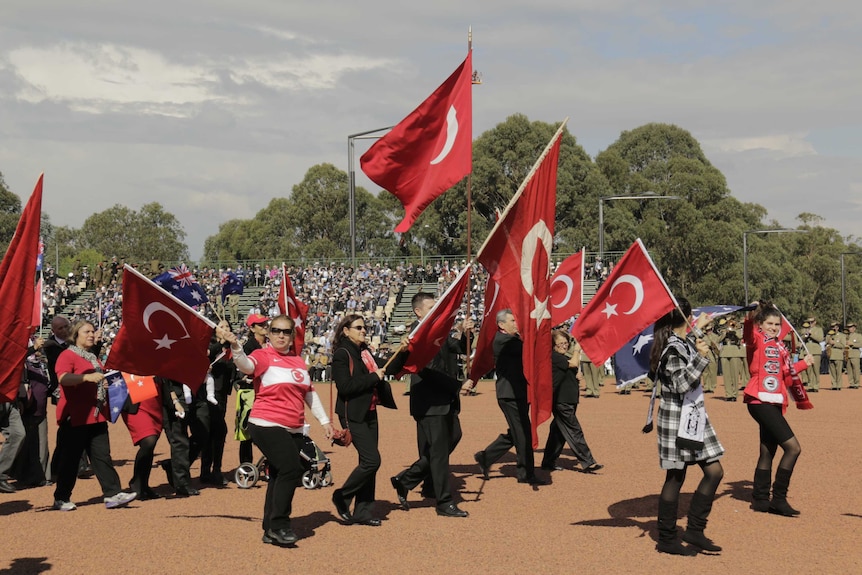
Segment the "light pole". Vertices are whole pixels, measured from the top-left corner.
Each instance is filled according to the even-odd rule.
[[[748,261],[747,234],[760,234],[783,233],[808,233],[808,230],[790,229],[770,229],[768,230],[749,230],[743,232],[743,263],[744,285],[745,304],[748,305],[749,301],[748,276]]]
[[[648,192],[641,195],[629,196],[622,195],[599,197],[599,244],[597,258],[602,259],[604,251],[604,233],[603,204],[605,201],[620,200],[648,200],[655,199],[678,200],[682,198],[674,195],[658,195],[652,192]]]
[[[842,326],[846,328],[847,320],[846,290],[846,282],[845,255],[862,255],[862,252],[844,252],[840,254],[841,278],[841,285],[842,307],[843,319]]]
[[[349,185],[349,229],[351,244],[351,262],[354,268],[356,267],[356,221],[355,180],[355,158],[354,143],[356,139],[378,139],[382,136],[372,136],[371,134],[388,130],[395,126],[375,129],[348,135],[348,163]]]

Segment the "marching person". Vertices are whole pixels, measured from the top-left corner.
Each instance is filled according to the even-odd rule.
[[[209,358],[211,362],[210,373],[213,379],[214,402],[207,400],[207,407],[210,418],[210,435],[209,440],[203,447],[201,454],[201,470],[200,474],[201,482],[220,487],[226,487],[228,483],[222,472],[223,453],[228,430],[226,422],[227,403],[237,371],[233,361],[230,343],[218,333],[232,333],[232,327],[228,321],[223,318],[218,325],[222,331],[215,334],[209,348]]]
[[[706,413],[701,378],[709,360],[709,347],[701,330],[711,320],[707,314],[700,314],[690,334],[687,327],[692,324],[691,307],[687,300],[679,298],[679,308],[668,313],[656,322],[654,330],[655,338],[650,359],[650,366],[660,390],[660,402],[657,423],[660,466],[667,472],[658,502],[658,543],[656,547],[659,552],[677,555],[696,555],[697,550],[683,546],[677,537],[677,515],[680,491],[689,466],[697,464],[704,473],[692,497],[689,510],[687,527],[681,536],[682,540],[705,551],[718,552],[722,549],[703,534],[712,508],[715,494],[723,476],[723,469],[719,460],[725,454]]]
[[[788,394],[792,395],[799,409],[811,409],[812,407],[798,374],[814,363],[813,357],[809,354],[795,364],[791,364],[790,354],[777,338],[781,330],[782,316],[778,309],[766,302],[754,302],[758,306],[746,317],[744,335],[748,350],[751,377],[744,391],[744,399],[751,417],[758,423],[760,430],[760,450],[754,476],[752,510],[759,512],[767,512],[787,516],[800,515],[799,511],[790,506],[786,498],[791,476],[801,451],[800,444],[784,416],[788,403]],[[784,451],[772,482],[772,463],[779,445]],[[771,482],[772,499],[768,496]]]
[[[842,386],[844,357],[844,352],[846,345],[846,336],[841,330],[839,322],[833,322],[831,325],[826,337],[826,346],[828,350],[829,370],[831,380],[832,390],[841,390]]]
[[[852,322],[847,324],[848,332],[846,337],[847,343],[847,371],[849,387],[857,390],[860,386],[860,350],[862,347],[862,336],[856,332],[857,325]]]
[[[811,393],[819,393],[819,387],[821,364],[823,349],[822,345],[825,339],[825,335],[823,329],[817,323],[815,317],[811,316],[802,324],[802,335],[804,344],[808,354],[812,356],[813,362],[805,371],[803,375],[803,380],[807,387],[807,391]]]
[[[153,397],[141,401],[135,413],[129,413],[124,410],[121,414],[129,432],[134,445],[138,447],[134,462],[133,475],[130,481],[130,488],[138,494],[138,498],[142,500],[153,500],[161,497],[148,485],[154,458],[154,450],[163,428],[163,421],[162,400],[157,385],[157,394]]]

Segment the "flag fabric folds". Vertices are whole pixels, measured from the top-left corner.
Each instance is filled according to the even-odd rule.
[[[223,303],[225,301],[228,295],[237,294],[242,295],[244,290],[244,283],[238,278],[234,272],[224,272],[220,278],[221,292],[221,298]]]
[[[197,313],[188,306],[143,276],[129,265],[125,265],[123,283],[123,315],[121,327],[115,339],[106,364],[107,368],[136,374],[161,376],[186,384],[195,392],[203,382],[209,369],[208,348],[215,324]]]
[[[551,279],[550,297],[551,303],[551,319],[552,325],[559,325],[565,322],[582,311],[583,293],[584,250],[569,257],[560,264]]]
[[[294,334],[293,351],[294,355],[301,356],[304,343],[306,327],[305,323],[308,311],[308,305],[299,301],[296,297],[294,289],[285,268],[284,264],[282,264],[282,274],[283,280],[281,284],[278,299],[278,306],[281,314],[287,315],[293,319],[294,323]]]
[[[490,275],[486,284],[484,300],[484,311],[479,333],[477,339],[469,377],[475,382],[494,369],[493,341],[497,331],[496,314],[506,307],[500,295],[499,286]]]
[[[582,312],[571,332],[593,364],[601,365],[627,342],[649,325],[677,306],[676,300],[656,268],[639,237],[620,260],[601,287]]]
[[[551,367],[550,258],[553,246],[557,173],[561,137],[565,126],[564,121],[541,155],[477,254],[478,259],[500,287],[502,300],[515,316],[523,343],[524,374],[529,383],[528,396],[531,405],[534,448],[538,443],[537,427],[551,416],[553,399]]]
[[[126,400],[129,396],[129,391],[125,380],[121,372],[113,370],[105,374],[108,384],[108,400],[110,419],[111,423],[115,423],[119,417]]]
[[[179,266],[172,268],[154,278],[153,282],[182,301],[190,307],[198,306],[209,301],[204,290],[197,281],[192,273],[184,263]]]
[[[405,216],[395,229],[398,234],[408,231],[417,218],[432,201],[470,173],[472,162],[472,51],[464,61],[442,85],[386,135],[378,140],[360,159],[360,165],[365,174],[374,182],[397,197],[404,207]]]
[[[614,372],[617,383],[617,388],[624,388],[647,378],[650,367],[650,356],[654,339],[654,324],[651,324],[631,339],[618,351],[614,354],[613,359]]]
[[[425,367],[438,353],[445,339],[449,337],[456,316],[461,306],[469,281],[469,273],[470,265],[464,267],[426,315],[414,328],[408,337],[410,354],[403,368],[403,372],[416,373]]]
[[[128,392],[132,403],[140,403],[145,400],[158,396],[158,390],[155,382],[153,376],[141,376],[124,372],[122,374],[127,386]]]
[[[0,264],[0,323],[4,327],[0,333],[0,382],[0,401],[14,401],[17,396],[21,378],[22,368],[27,352],[31,328],[34,321],[35,276],[39,247],[43,178],[41,174],[33,192],[22,212],[14,235]],[[39,303],[41,314],[41,293]]]

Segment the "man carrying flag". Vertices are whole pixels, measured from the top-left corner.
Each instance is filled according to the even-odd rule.
[[[361,168],[371,180],[397,197],[405,209],[405,216],[394,231],[398,233],[407,232],[423,210],[436,198],[471,172],[472,157],[472,52],[469,52],[465,60],[445,82],[421,104],[385,136],[377,141],[360,159]]]

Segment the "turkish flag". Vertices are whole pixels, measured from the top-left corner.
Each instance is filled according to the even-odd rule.
[[[416,373],[422,370],[438,353],[445,339],[449,337],[456,316],[459,310],[469,282],[469,266],[465,266],[423,319],[416,325],[408,337],[410,353],[402,371],[409,373]]]
[[[40,175],[33,192],[22,212],[14,234],[0,265],[0,323],[3,327],[0,337],[0,379],[0,402],[10,402],[16,399],[21,381],[22,368],[27,352],[33,322],[35,293],[34,289],[36,265],[39,253],[43,176]],[[39,299],[41,312],[41,293]]]
[[[123,285],[123,314],[121,327],[115,339],[106,363],[107,368],[143,375],[153,375],[168,378],[188,385],[194,394],[204,381],[209,368],[208,347],[216,325],[204,317],[126,264],[124,268]]]
[[[400,233],[407,232],[420,214],[432,201],[470,173],[472,162],[472,52],[469,52],[465,60],[443,84],[387,134],[376,142],[360,159],[361,168],[372,181],[397,197],[404,207],[405,215],[394,231]]]
[[[283,279],[280,289],[278,299],[278,306],[281,314],[287,315],[293,319],[295,332],[294,335],[293,352],[295,356],[300,356],[303,348],[306,329],[305,323],[309,306],[297,300],[295,292],[289,277],[283,263],[282,268],[282,275]]]
[[[573,326],[572,333],[590,360],[597,365],[601,365],[632,338],[678,305],[676,301],[643,245],[639,237],[620,260],[601,287],[585,308]]]
[[[469,377],[475,382],[494,369],[493,344],[494,337],[498,330],[496,319],[496,314],[506,306],[501,295],[499,286],[489,274],[486,286],[484,301],[484,310],[479,333],[477,339]]]
[[[566,259],[560,264],[551,280],[551,291],[550,295],[551,305],[551,319],[552,325],[559,325],[565,322],[582,311],[583,289],[584,249]]]
[[[132,403],[140,403],[145,400],[158,396],[158,390],[153,376],[143,376],[122,372],[122,374],[127,386],[129,395]]]
[[[512,311],[516,319],[523,342],[524,373],[529,383],[528,394],[532,410],[533,447],[538,445],[537,427],[551,416],[553,397],[551,367],[551,316],[549,308],[550,288],[550,258],[553,246],[557,173],[561,137],[565,124],[563,122],[487,238],[477,257],[500,287],[502,300]]]

